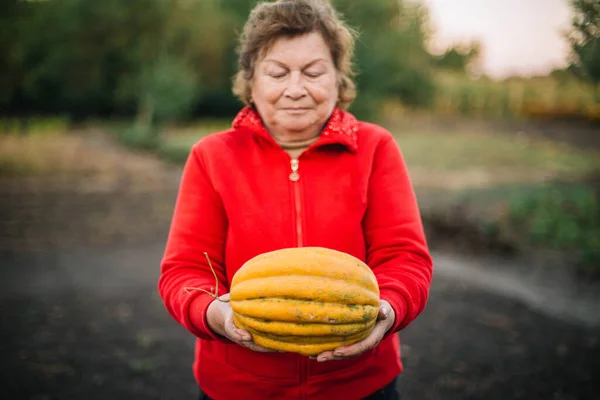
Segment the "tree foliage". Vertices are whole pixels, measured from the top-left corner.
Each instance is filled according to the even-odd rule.
[[[571,44],[573,59],[573,64],[579,73],[596,85],[600,84],[600,0],[570,0],[574,13],[572,24],[572,31],[569,38]]]
[[[395,98],[410,106],[423,106],[431,101],[434,89],[430,73],[430,57],[425,45],[428,37],[428,19],[427,10],[420,5],[396,0],[376,0],[366,1],[338,0],[333,2],[353,28],[358,30],[359,35],[356,46],[356,60],[358,96],[352,108],[355,113],[364,117],[375,115],[380,103],[387,98]]]
[[[251,9],[258,2],[254,0],[119,0],[88,1],[82,0],[19,1],[8,1],[0,20],[0,48],[5,56],[0,62],[0,105],[4,114],[59,113],[85,117],[91,115],[137,115],[139,121],[154,123],[185,116],[188,111],[194,114],[231,114],[241,107],[231,92],[231,80],[237,68],[237,38]],[[426,9],[401,0],[332,0],[352,27],[359,31],[356,54],[358,97],[352,109],[361,116],[373,115],[383,98],[393,97],[409,105],[425,105],[432,98],[433,88],[430,73],[431,59],[425,47],[428,32]]]
[[[433,56],[434,65],[439,68],[453,71],[464,72],[464,73],[469,72],[469,68],[474,67],[474,64],[479,61],[479,59],[482,53],[482,48],[481,44],[477,42],[465,44],[456,44],[445,50],[441,55]]]

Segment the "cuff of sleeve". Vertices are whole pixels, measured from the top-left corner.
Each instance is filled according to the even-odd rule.
[[[380,298],[387,301],[391,306],[394,311],[395,316],[395,320],[393,325],[386,334],[386,336],[398,332],[401,328],[407,312],[407,305],[406,301],[403,296],[392,290],[386,290],[384,289],[380,291]]]
[[[208,323],[207,318],[207,311],[209,306],[215,299],[207,294],[200,294],[191,301],[189,305],[189,322],[191,326],[191,331],[200,339],[220,341],[226,343],[230,343],[229,340],[213,332]]]

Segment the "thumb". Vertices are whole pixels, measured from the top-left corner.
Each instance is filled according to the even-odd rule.
[[[380,307],[378,317],[379,320],[383,320],[387,318],[390,313],[390,310],[389,310],[387,305],[386,304],[382,304]]]

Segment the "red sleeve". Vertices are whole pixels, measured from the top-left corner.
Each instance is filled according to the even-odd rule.
[[[219,295],[227,294],[228,290],[223,262],[224,258],[224,245],[227,226],[226,214],[218,194],[212,184],[202,159],[198,143],[192,149],[184,167],[169,234],[161,266],[161,272],[158,284],[158,290],[167,310],[175,320],[197,337],[209,340],[221,340],[209,327],[206,318],[206,311],[209,305],[214,299],[208,294],[198,290],[187,291],[186,288],[200,288],[215,293],[215,278],[209,267],[204,252],[207,252],[218,279]]]
[[[375,155],[371,178],[369,184],[367,209],[364,221],[364,227],[367,246],[367,263],[373,270],[379,283],[381,299],[388,301],[394,310],[396,321],[388,334],[396,332],[406,327],[424,310],[428,297],[433,268],[415,195],[402,154],[392,136],[388,134],[384,141],[380,143]]]

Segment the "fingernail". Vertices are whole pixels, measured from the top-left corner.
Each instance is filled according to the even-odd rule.
[[[323,357],[323,358],[318,359],[318,362],[324,362],[328,360],[328,359],[327,357]]]
[[[387,308],[382,308],[382,314],[385,316],[387,316],[388,312]]]
[[[334,357],[335,356],[339,357],[344,355],[343,354],[341,351],[335,351],[334,353]]]

